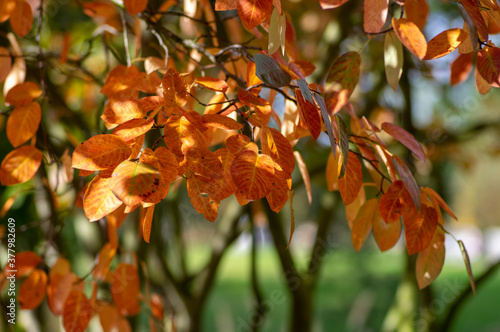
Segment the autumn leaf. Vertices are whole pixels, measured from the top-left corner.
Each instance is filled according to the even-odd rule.
[[[404,58],[402,45],[394,32],[390,32],[385,35],[384,50],[384,61],[386,77],[389,84],[396,92],[398,85],[402,72]]]
[[[397,36],[403,45],[413,54],[421,60],[425,57],[427,50],[427,43],[424,36],[418,27],[411,21],[407,19],[403,18],[399,19],[393,18],[392,21],[392,25]]]
[[[432,201],[434,201],[449,215],[456,220],[458,220],[458,219],[451,209],[445,202],[438,193],[431,188],[425,187],[421,189],[430,196]]]
[[[312,137],[316,140],[319,136],[321,132],[321,120],[319,115],[318,110],[314,104],[304,99],[300,90],[296,88],[295,94],[297,101],[297,107],[299,111],[299,114],[301,118],[305,123]]]
[[[450,86],[456,85],[466,80],[470,75],[472,71],[473,67],[473,62],[475,55],[473,52],[465,54],[461,54],[455,59],[451,65],[450,72]]]
[[[218,128],[226,130],[238,130],[242,128],[242,124],[237,122],[233,119],[227,116],[222,115],[218,114],[204,114],[202,117],[203,122],[208,126],[216,128]]]
[[[401,227],[401,222],[396,222],[388,223],[381,218],[373,219],[372,229],[374,238],[379,248],[382,252],[390,249],[395,246],[399,239],[401,235],[402,225]]]
[[[11,88],[7,93],[5,97],[5,103],[16,106],[20,106],[29,104],[35,99],[39,97],[43,93],[40,89],[35,83],[31,82],[26,82],[24,83],[18,84]]]
[[[416,274],[418,285],[421,290],[431,284],[439,275],[443,266],[445,258],[445,236],[444,232],[441,228],[437,228],[430,244],[427,248],[418,254],[416,265]]]
[[[270,191],[273,185],[275,169],[274,162],[271,157],[261,154],[259,155],[256,151],[249,149],[245,149],[236,155],[231,167],[231,174],[234,182],[237,188],[247,200],[256,200],[266,196]]]
[[[6,79],[12,68],[12,59],[10,58],[10,54],[8,50],[4,47],[0,47],[0,83],[3,83]],[[5,4],[11,1],[3,1],[1,6],[5,6]],[[1,11],[0,13],[0,18],[1,16]]]
[[[389,0],[364,0],[363,22],[363,26],[366,33],[376,33],[380,32],[385,24],[387,17]]]
[[[111,293],[117,308],[122,315],[128,316],[137,314],[140,309],[138,299],[140,291],[139,276],[136,268],[132,264],[120,263],[113,274],[111,281]]]
[[[218,193],[213,191],[219,189],[220,191],[220,186],[214,188],[213,184],[204,177],[199,175],[194,174],[187,179],[187,189],[188,195],[195,210],[204,215],[206,219],[212,222],[217,218],[219,204]]]
[[[404,161],[399,157],[393,154],[392,159],[395,169],[396,169],[401,180],[404,184],[414,203],[418,211],[421,206],[420,193],[420,189],[412,173]]]
[[[16,4],[16,0],[5,0],[7,1],[2,1],[0,5],[0,23],[2,23],[8,20],[15,8]]]
[[[26,1],[22,0],[17,0],[15,8],[11,15],[10,19],[10,23],[13,31],[20,37],[24,37],[31,31],[33,23],[33,12],[30,4]]]
[[[116,248],[112,244],[108,242],[102,247],[100,251],[97,259],[97,263],[93,271],[93,275],[94,279],[99,280],[105,280],[107,274],[111,264],[112,260],[114,257],[116,252]]]
[[[245,150],[250,149],[258,153],[258,147],[255,143],[251,142],[249,138],[246,136],[242,134],[235,134],[237,135],[232,135],[227,138],[225,143],[227,148],[233,155],[238,155],[241,151]]]
[[[285,48],[286,28],[286,18],[284,14],[280,14],[277,8],[274,8],[270,19],[269,32],[268,53],[271,54],[275,53],[281,46],[282,50],[282,54],[284,55]]]
[[[297,165],[301,174],[304,184],[306,191],[309,204],[313,203],[312,202],[312,191],[310,177],[304,160],[301,155],[299,151],[294,151],[293,153],[297,162]]]
[[[134,15],[138,14],[142,12],[147,8],[148,0],[124,0],[123,3],[125,7],[130,14],[130,15]]]
[[[281,68],[279,63],[273,58],[265,54],[258,53],[254,55],[256,67],[256,76],[265,83],[273,87],[281,87],[285,86],[289,84],[291,80],[290,74],[285,71]],[[267,1],[265,0],[257,0],[260,1]],[[238,0],[241,1],[246,1],[244,0]]]
[[[429,7],[426,0],[405,0],[404,5],[405,14],[407,19],[414,23],[420,30],[423,30],[429,14]]]
[[[172,66],[167,71],[163,77],[162,82],[163,92],[164,90],[163,96],[166,103],[171,103],[180,107],[183,107],[187,103],[187,99],[189,95],[189,89],[187,84],[184,79],[184,77],[177,72]]]
[[[361,164],[357,156],[353,152],[349,152],[349,156],[344,175],[338,179],[339,189],[344,205],[348,205],[355,200],[362,185],[363,177]]]
[[[92,317],[93,313],[92,305],[85,295],[82,290],[72,290],[67,297],[66,301],[64,305],[64,310],[62,316],[63,325],[66,332],[81,332],[85,331]]]
[[[116,135],[108,134],[102,134],[100,135],[96,135],[77,146],[73,153],[72,166],[74,168],[91,171],[96,171],[103,170],[114,167],[130,157],[132,151],[124,139]]]
[[[219,192],[219,199],[222,200],[232,195],[236,191],[236,187],[232,179],[231,172],[231,166],[234,159],[234,155],[226,148],[222,148],[215,151],[214,154],[220,160],[222,167],[222,175],[223,181],[218,181],[220,187],[215,189],[216,192]]]
[[[423,204],[420,213],[416,214],[409,218],[403,218],[403,223],[405,227],[405,236],[407,249],[409,255],[421,252],[429,246],[435,232],[438,222],[437,217],[437,213],[433,208]]]
[[[480,75],[485,79],[487,83],[491,84],[495,83],[500,85],[500,49],[496,47],[486,47],[478,52],[477,57],[476,63],[477,69]]]
[[[466,38],[467,35],[462,29],[457,28],[453,29],[445,30],[430,40],[427,45],[427,51],[424,60],[430,60],[439,58],[448,54],[457,48]]]
[[[273,128],[267,128],[266,133],[266,139],[267,145],[269,149],[270,155],[273,159],[283,170],[286,174],[291,175],[295,167],[295,160],[293,151],[292,147],[290,143],[280,132]]]
[[[7,136],[12,145],[16,147],[26,142],[37,132],[41,119],[41,110],[40,105],[36,102],[32,102],[28,104],[15,107],[8,119],[6,128]]]
[[[238,14],[244,26],[249,30],[255,27],[261,23],[271,14],[272,10],[272,2],[268,0],[237,0],[237,6]]]
[[[200,77],[195,79],[195,83],[196,83],[208,89],[215,91],[222,92],[226,92],[229,88],[228,84],[224,81],[216,78],[210,77]]]
[[[27,276],[32,273],[33,270],[38,267],[38,265],[42,262],[42,258],[32,251],[25,251],[16,253],[16,268],[17,272],[16,274],[16,278],[21,278]],[[6,263],[4,270],[6,276],[8,271],[12,269],[7,265],[10,263]]]
[[[331,66],[325,82],[325,91],[324,96],[328,112],[332,115],[338,112],[348,101],[358,82],[360,75],[361,58],[359,53],[355,52],[347,52],[335,60]]]
[[[216,0],[215,6],[215,10],[217,11],[236,10],[237,8],[237,0]]]
[[[113,134],[119,136],[124,140],[129,141],[138,137],[144,134],[150,130],[154,124],[154,119],[149,119],[137,118],[128,121],[120,125],[113,130]]]
[[[8,153],[2,162],[0,168],[0,181],[2,185],[13,185],[26,182],[34,176],[41,164],[43,155],[41,151],[32,146],[23,146]]]
[[[319,0],[321,6],[323,10],[336,8],[342,5],[348,1],[350,0]]]
[[[160,173],[150,165],[141,162],[125,161],[116,167],[113,173],[109,186],[114,195],[128,206],[133,206],[145,200],[158,190],[160,182]]]
[[[477,1],[473,0],[461,0],[461,4],[462,4],[473,23],[481,40],[485,41],[488,40],[488,29],[483,17],[479,9]]]
[[[360,252],[359,251],[363,245],[372,229],[372,225],[376,220],[381,219],[380,215],[378,211],[378,199],[371,199],[366,201],[360,209],[355,220],[354,220],[351,231],[351,238],[353,246],[356,252]]]
[[[275,180],[270,192],[265,196],[272,210],[277,213],[284,207],[289,198],[289,183],[291,183],[291,178],[282,170],[275,168]]]
[[[19,290],[18,299],[21,309],[33,309],[39,306],[45,297],[46,292],[47,280],[48,280],[47,275],[44,270],[36,269],[23,281]]]
[[[146,208],[144,214],[143,218],[141,220],[142,231],[143,237],[145,242],[150,243],[150,238],[152,223],[155,206],[156,205],[152,205],[152,206]]]
[[[403,203],[407,203],[412,200],[409,194],[402,181],[396,179],[389,188],[382,196],[379,203],[379,210],[382,217],[387,223],[390,223],[398,221],[401,215],[403,207]]]
[[[119,207],[122,203],[113,193],[110,188],[111,178],[104,178],[99,175],[97,175],[90,183],[85,193],[83,201],[83,206],[85,214],[90,221],[95,221],[100,219],[109,214]]]
[[[109,124],[121,124],[131,120],[141,118],[145,116],[146,112],[141,108],[139,103],[135,100],[120,100],[118,101],[109,101],[106,105],[103,115],[101,117],[102,120]]]
[[[382,125],[382,129],[394,138],[400,142],[404,145],[411,151],[420,159],[425,162],[425,153],[423,149],[420,145],[416,140],[414,136],[402,128],[394,124],[385,121]]]

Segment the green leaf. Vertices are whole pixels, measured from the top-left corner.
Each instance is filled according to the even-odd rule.
[[[390,32],[385,35],[384,50],[384,61],[386,77],[389,84],[396,92],[398,85],[402,72],[403,62],[404,61],[403,52],[403,47],[400,41],[394,32]]]

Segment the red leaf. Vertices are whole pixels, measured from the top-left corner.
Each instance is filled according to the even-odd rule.
[[[304,121],[313,138],[316,140],[319,136],[321,132],[321,122],[319,114],[316,106],[312,103],[304,99],[300,90],[295,88],[295,94],[297,101],[297,105],[301,119]]]
[[[438,221],[437,213],[433,208],[423,204],[420,213],[416,214],[412,217],[408,218],[403,218],[403,223],[405,227],[405,236],[407,249],[409,255],[421,252],[428,247],[434,235]]]
[[[421,290],[431,284],[439,275],[443,266],[445,258],[445,235],[443,229],[437,228],[430,244],[427,248],[418,254],[416,265],[416,274],[418,285]]]
[[[135,15],[142,12],[143,11],[147,8],[148,0],[124,0],[123,3],[128,12],[132,15]]]
[[[406,201],[405,196],[411,200],[411,199],[402,181],[396,179],[391,185],[387,191],[382,196],[379,203],[379,210],[382,217],[387,223],[390,223],[398,221],[401,215],[403,206],[402,197],[404,202]]]
[[[484,41],[488,40],[488,29],[479,9],[478,2],[474,0],[461,0],[461,3],[469,15],[476,28],[480,38]]]
[[[264,155],[260,155],[256,152],[252,150],[244,150],[236,155],[231,167],[231,174],[234,182],[237,188],[244,196],[248,200],[256,200],[266,196],[270,191],[273,185],[275,178],[274,174],[275,164],[271,157]]]
[[[482,77],[486,80],[487,83],[491,84],[495,83],[500,85],[500,49],[496,47],[484,47],[477,55],[477,59],[476,61],[477,69]]]
[[[421,160],[425,161],[425,152],[416,140],[413,135],[408,132],[402,128],[396,125],[391,123],[386,122],[382,124],[382,129],[387,132],[387,133],[407,147],[410,150]]]
[[[338,179],[339,188],[344,205],[348,205],[355,200],[362,185],[363,177],[361,164],[357,156],[353,152],[349,152],[349,156],[344,176]]]
[[[260,24],[271,14],[272,10],[272,2],[268,0],[237,0],[237,6],[238,14],[244,26],[249,30],[255,27]]]
[[[474,53],[472,52],[465,54],[460,54],[454,61],[451,65],[450,82],[451,86],[458,84],[464,81],[469,77],[473,67]]]

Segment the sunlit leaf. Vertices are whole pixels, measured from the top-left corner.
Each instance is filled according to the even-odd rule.
[[[103,178],[98,174],[90,183],[85,194],[83,201],[83,205],[85,214],[90,221],[95,221],[100,219],[117,209],[122,203],[113,193],[110,188],[111,178]]]
[[[427,45],[427,51],[424,60],[429,60],[439,58],[451,52],[457,48],[466,38],[467,35],[462,29],[456,28],[443,31],[429,41]]]
[[[160,183],[160,175],[158,171],[151,166],[145,163],[129,161],[124,161],[115,168],[109,186],[114,195],[128,206],[133,206],[145,200],[158,190]]]
[[[291,175],[295,167],[295,163],[294,154],[292,147],[290,143],[280,132],[273,128],[268,128],[267,133],[267,137],[266,141],[270,152],[270,155],[273,159],[287,174]]]
[[[361,58],[359,53],[355,52],[348,52],[345,53],[335,60],[331,66],[325,82],[325,91],[324,96],[328,112],[332,115],[338,112],[348,101],[358,82],[360,75]]]
[[[1,1],[0,4],[0,23],[2,23],[8,20],[15,8],[16,4],[16,0],[7,0],[5,1]]]
[[[41,164],[43,155],[41,151],[32,146],[23,146],[8,153],[1,164],[0,171],[0,181],[2,185],[13,185],[26,182],[34,176]]]
[[[301,91],[299,89],[295,89],[295,94],[297,101],[297,105],[301,119],[304,121],[312,137],[316,140],[319,136],[321,132],[321,122],[318,110],[314,104],[303,98]]]
[[[227,91],[229,87],[227,83],[223,80],[211,77],[200,77],[195,79],[195,83],[196,83],[206,88],[214,91],[225,92]]]
[[[404,58],[402,45],[394,32],[390,32],[385,35],[384,50],[384,61],[386,77],[389,84],[396,92],[402,72]]]
[[[162,85],[164,93],[163,95],[166,103],[172,103],[181,107],[187,103],[187,99],[189,95],[189,89],[187,84],[184,79],[184,77],[177,72],[173,67],[170,67],[165,74],[162,80]]]
[[[12,66],[12,59],[11,59],[9,51],[4,47],[0,47],[0,83],[3,83],[6,79],[11,70]],[[2,11],[1,13],[2,7],[3,7],[9,3],[11,1],[2,1],[2,3],[0,6],[0,18],[2,14]]]
[[[429,13],[429,7],[426,0],[404,0],[404,7],[406,18],[411,21],[422,31],[424,27]]]
[[[32,102],[25,105],[15,107],[8,119],[6,128],[7,136],[12,145],[16,147],[26,142],[37,132],[41,119],[41,110],[40,105],[36,102]]]
[[[109,101],[106,105],[103,115],[101,117],[106,123],[115,124],[121,124],[133,119],[141,118],[145,116],[146,112],[140,107],[139,103],[135,100],[121,100],[119,101]]]
[[[364,3],[363,19],[363,23],[364,31],[368,33],[377,33],[381,31],[385,24],[387,17],[389,0],[365,0]]]
[[[301,174],[304,184],[306,191],[309,204],[313,203],[312,202],[312,191],[310,177],[304,160],[301,155],[299,151],[294,151],[293,153],[297,161],[297,165]]]
[[[135,15],[142,12],[147,8],[148,0],[123,0],[123,3],[128,12],[132,15]]]
[[[213,192],[221,187],[217,188],[204,177],[194,174],[187,179],[187,190],[188,194],[191,199],[191,202],[196,211],[204,215],[205,219],[206,219],[212,222],[217,218],[219,204],[218,193]]]
[[[438,227],[430,244],[427,248],[418,254],[416,265],[416,274],[418,285],[421,290],[431,284],[439,275],[443,266],[445,258],[445,236],[443,230]]]
[[[488,40],[488,29],[480,10],[479,9],[477,1],[473,0],[461,0],[461,3],[465,9],[473,23],[481,40],[485,41]]]
[[[271,14],[272,10],[272,2],[268,0],[237,0],[237,6],[238,14],[244,26],[249,30],[255,27],[261,23]]]
[[[216,0],[215,6],[215,10],[217,11],[236,10],[238,5],[237,0]]]
[[[26,82],[24,83],[18,84],[10,89],[5,97],[5,102],[11,105],[18,106],[25,105],[31,103],[35,99],[39,97],[43,93],[40,89],[35,83],[31,82]]]
[[[202,117],[203,122],[208,126],[222,129],[227,130],[238,130],[242,128],[242,124],[231,118],[223,115],[217,114],[204,114]]]
[[[394,18],[392,20],[392,25],[397,36],[403,45],[413,54],[421,60],[425,57],[427,50],[427,43],[424,36],[418,27],[411,21],[407,19],[403,18],[398,19]]]
[[[436,201],[441,208],[449,215],[456,220],[458,220],[458,219],[451,209],[445,202],[438,193],[431,188],[425,187],[421,189],[428,194],[431,198],[431,199]]]
[[[402,181],[398,180],[393,182],[389,188],[382,196],[379,203],[379,210],[381,215],[385,222],[390,223],[398,221],[401,215],[403,207],[403,202],[406,202],[408,199],[411,200],[410,196]]]
[[[223,170],[222,175],[223,180],[218,182],[221,187],[214,190],[219,193],[219,199],[222,200],[232,195],[236,191],[236,187],[232,179],[231,173],[230,171],[232,163],[234,159],[234,155],[226,148],[215,150],[214,154],[220,161],[222,165]]]
[[[376,220],[381,219],[380,215],[378,212],[378,199],[371,199],[366,201],[360,209],[355,220],[354,220],[351,231],[351,238],[353,246],[356,252],[360,250],[367,238],[372,228],[372,225]]]
[[[104,280],[109,270],[112,260],[114,257],[116,252],[116,248],[110,243],[106,243],[101,249],[99,253],[97,263],[93,271],[93,277],[97,280]]]
[[[12,29],[19,37],[23,37],[27,35],[31,30],[33,23],[33,12],[30,4],[26,1],[22,0],[18,0],[16,4],[15,8],[10,17],[10,22]]]
[[[236,155],[231,167],[231,174],[234,182],[237,188],[244,197],[249,200],[256,200],[266,196],[270,191],[273,185],[274,178],[274,162],[271,157],[256,152],[252,150],[246,149]]]
[[[113,134],[118,136],[127,141],[134,139],[139,136],[143,135],[151,129],[154,124],[154,120],[150,119],[136,118],[138,119],[133,119],[121,124],[113,130]]]
[[[104,170],[115,166],[128,159],[132,151],[124,139],[118,136],[110,134],[104,134],[100,135],[96,135],[77,146],[73,153],[72,166],[74,168],[92,171]]]
[[[155,205],[145,208],[145,212],[141,222],[143,237],[145,242],[150,243],[150,237],[153,218],[154,211],[155,209]]]
[[[385,251],[391,249],[398,241],[401,235],[402,226],[400,221],[396,222],[388,223],[381,218],[376,218],[378,219],[373,219],[372,229],[374,238],[378,246],[381,251]]]
[[[280,169],[275,168],[275,180],[270,192],[265,196],[272,210],[277,213],[283,208],[289,198],[289,188],[288,184],[291,183],[291,178]]]
[[[500,84],[500,49],[496,47],[486,47],[478,52],[477,57],[476,63],[477,69],[482,77],[486,80],[487,83],[491,84],[493,83]]]
[[[257,153],[258,153],[258,146],[252,142],[250,140],[247,136],[240,134],[235,134],[237,135],[232,135],[227,138],[225,143],[227,148],[233,155],[237,155],[240,152],[247,149],[251,149]]]
[[[471,52],[466,54],[460,54],[451,65],[450,80],[450,85],[452,86],[460,83],[464,81],[469,77],[471,72],[473,68],[473,62],[475,54]]]

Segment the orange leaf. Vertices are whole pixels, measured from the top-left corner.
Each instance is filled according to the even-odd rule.
[[[47,283],[47,275],[44,270],[36,269],[23,281],[19,290],[18,299],[21,309],[33,309],[39,306],[45,296]]]
[[[264,21],[271,14],[272,10],[272,2],[268,0],[237,0],[237,6],[238,14],[244,26],[249,30],[256,27]]]
[[[152,151],[150,148],[144,150],[139,159],[140,162],[151,166],[155,169],[159,170],[160,174],[160,182],[157,190],[150,196],[142,202],[143,207],[147,207],[152,205],[158,203],[166,197],[169,191],[170,183],[177,175],[178,168],[178,164],[175,155],[162,146],[158,149],[166,151],[165,158],[164,162],[166,167],[165,167],[164,171],[166,171],[164,175],[162,175],[162,167],[156,155],[156,151]]]
[[[42,94],[42,92],[36,84],[32,82],[26,82],[18,84],[10,89],[5,97],[5,102],[11,105],[20,106],[28,104]]]
[[[378,218],[373,220],[373,235],[376,242],[378,246],[381,251],[385,251],[391,249],[398,241],[400,237],[402,228],[401,222],[395,222],[389,223],[385,222],[382,218]],[[380,210],[380,203],[379,205],[379,212]]]
[[[111,190],[116,196],[118,198],[128,206],[133,206],[144,201],[154,193],[157,191],[160,183],[160,176],[158,171],[150,165],[140,162],[127,161],[123,162],[115,168],[109,186]]]
[[[342,5],[348,1],[349,0],[319,0],[321,6],[323,10],[336,8]]]
[[[500,85],[500,49],[496,47],[484,47],[477,55],[477,59],[476,61],[477,69],[482,77],[486,80],[487,83],[491,84],[495,83]]]
[[[400,217],[403,204],[400,198],[405,195],[409,196],[409,195],[402,181],[396,179],[389,188],[382,196],[379,203],[379,210],[382,217],[387,223],[392,223],[398,221],[399,217]]]
[[[201,149],[193,149],[189,151],[187,155],[188,161],[188,167],[190,171],[206,178],[206,180],[210,182],[214,185],[221,180],[222,176],[223,168],[221,162],[217,156],[207,148],[203,148]]]
[[[331,191],[338,190],[338,158],[336,158],[333,154],[333,152],[330,152],[327,163],[326,170],[326,182],[328,190]],[[338,152],[337,150],[337,157],[340,153],[339,150]]]
[[[426,0],[405,0],[404,5],[405,14],[407,19],[411,21],[422,31],[424,27],[429,13],[429,7]]]
[[[385,24],[387,18],[388,10],[388,0],[364,0],[364,10],[363,23],[364,31],[368,33],[376,33],[380,32]]]
[[[416,214],[412,217],[408,218],[403,218],[403,223],[405,227],[405,236],[407,249],[409,255],[421,252],[428,247],[434,235],[438,221],[437,213],[433,208],[423,204],[420,213]]]
[[[293,153],[296,160],[297,160],[297,164],[305,185],[307,195],[309,204],[313,203],[312,202],[312,191],[310,179],[308,170],[307,169],[306,165],[299,151],[294,151]]]
[[[164,317],[164,307],[162,299],[157,293],[153,293],[149,302],[153,316],[157,319],[161,321],[163,321]]]
[[[164,129],[164,137],[166,146],[177,156],[182,156],[197,143],[195,134],[196,130],[195,126],[186,118],[182,116],[174,116],[176,115],[170,117],[165,124]]]
[[[128,159],[132,152],[131,148],[127,144],[121,137],[110,134],[102,134],[94,136],[77,146],[73,153],[72,162],[72,167],[74,168],[92,171],[105,170],[113,167]]]
[[[304,99],[299,89],[295,89],[295,94],[297,101],[297,107],[299,111],[299,114],[301,118],[305,123],[312,137],[316,140],[319,136],[321,132],[321,123],[320,116],[316,107],[314,104]]]
[[[350,204],[345,206],[345,216],[349,226],[350,230],[352,230],[352,227],[353,223],[357,216],[362,206],[366,201],[366,197],[365,188],[362,186],[355,200],[351,203]]]
[[[203,122],[208,126],[227,130],[238,130],[242,128],[242,124],[237,122],[233,119],[223,115],[217,114],[204,114],[202,117]]]
[[[1,1],[0,4],[0,23],[2,23],[8,20],[15,8],[16,4],[16,0],[7,0],[5,1]]]
[[[217,11],[236,10],[237,8],[237,0],[216,0],[215,6],[215,10]]]
[[[449,215],[456,220],[458,220],[458,219],[451,209],[445,202],[438,193],[431,188],[425,187],[421,189],[428,194],[431,198],[431,200],[436,201],[441,208]]]
[[[112,277],[111,284],[111,290],[112,296],[117,308],[122,315],[134,315],[138,313],[140,309],[138,299],[140,291],[139,284],[139,277],[136,269],[133,265],[121,263],[117,268]]]
[[[138,119],[133,119],[126,122],[120,125],[114,129],[113,134],[123,138],[123,140],[128,141],[133,139],[144,134],[150,130],[154,124],[154,120],[150,119],[136,118]]]
[[[274,173],[275,164],[271,157],[264,155],[260,155],[252,149],[246,149],[236,155],[231,167],[231,174],[234,182],[237,188],[244,197],[249,200],[257,200],[267,195],[271,189],[275,178]]]
[[[145,117],[146,113],[140,106],[136,100],[121,100],[119,101],[109,101],[106,105],[103,115],[102,114],[101,119],[107,123],[112,124],[121,124],[133,119]]]
[[[34,176],[41,164],[43,155],[41,151],[32,146],[23,146],[10,152],[4,159],[1,164],[0,171],[0,181],[2,185],[13,185],[26,182]]]
[[[394,138],[400,142],[413,152],[417,157],[423,161],[425,161],[425,153],[423,149],[420,145],[416,140],[414,136],[402,128],[394,124],[388,122],[382,123],[382,129]]]
[[[286,249],[288,249],[292,239],[294,233],[295,227],[295,219],[293,205],[293,200],[294,194],[293,190],[289,190],[287,191],[288,195],[289,203],[290,208],[291,222],[290,232],[288,244]]]
[[[418,27],[411,21],[407,19],[403,18],[399,19],[393,18],[392,21],[392,25],[397,36],[404,46],[413,54],[417,57],[422,60],[425,56],[427,51],[427,44],[424,36]]]
[[[208,89],[215,91],[221,92],[225,92],[227,91],[229,87],[227,83],[223,80],[211,77],[200,77],[195,79],[195,83],[196,83]]]
[[[439,58],[451,52],[457,48],[466,38],[467,34],[463,30],[459,28],[452,29],[446,30],[442,32],[430,40],[427,45],[427,51],[424,60],[430,60],[434,59]]]
[[[116,247],[113,247],[111,243],[106,243],[101,249],[98,256],[98,260],[96,265],[93,271],[93,275],[94,279],[99,280],[104,280],[107,274],[111,264],[112,260],[115,255],[116,251]]]
[[[267,128],[266,132],[267,134],[267,143],[269,150],[269,154],[273,159],[283,170],[286,174],[291,175],[295,167],[295,163],[294,154],[292,147],[289,141],[277,130],[273,128]],[[264,135],[264,129],[263,132]]]
[[[472,52],[465,54],[460,54],[454,61],[451,65],[450,82],[451,86],[458,84],[464,81],[469,77],[473,67],[474,53]]]
[[[258,153],[258,146],[250,141],[250,140],[247,136],[240,134],[235,134],[237,135],[232,135],[227,138],[226,141],[226,146],[230,152],[234,155],[236,155],[242,151],[245,150],[250,149]]]
[[[439,275],[443,266],[445,258],[445,248],[444,244],[445,240],[445,235],[443,229],[437,228],[430,244],[427,248],[418,254],[416,265],[416,274],[418,285],[421,290],[431,284]]]
[[[60,315],[62,312],[62,305],[60,312],[57,313],[55,310],[55,294],[59,285],[65,276],[70,273],[70,265],[68,261],[64,258],[60,257],[50,270],[49,277],[49,284],[46,291],[47,293],[47,300],[50,310],[56,315]]]
[[[36,102],[32,102],[29,104],[15,107],[8,119],[6,128],[7,136],[12,145],[16,147],[28,141],[37,131],[41,120],[41,110],[40,105]]]
[[[362,185],[363,177],[361,164],[356,154],[349,152],[348,163],[347,161],[346,170],[344,176],[338,179],[339,189],[344,205],[348,205],[355,200]]]
[[[3,83],[7,77],[11,70],[12,66],[12,59],[11,59],[9,51],[4,47],[0,47],[0,83]],[[10,1],[2,1],[2,4],[0,4],[0,10],[2,6],[6,6],[4,5]],[[1,12],[0,11],[0,14],[1,17]]]
[[[485,94],[489,92],[492,86],[491,84],[487,82],[479,72],[477,67],[476,65],[475,74],[475,81],[477,89],[480,94]]]
[[[74,290],[71,291],[67,297],[64,305],[64,309],[62,317],[64,327],[66,332],[81,332],[85,331],[93,314],[93,309],[90,301],[86,297],[82,290]]]
[[[488,40],[488,29],[483,17],[479,9],[478,2],[475,0],[461,0],[461,3],[470,17],[470,18],[474,24],[475,28],[476,28],[480,38],[484,41]]]
[[[420,189],[413,175],[408,167],[404,161],[397,155],[393,155],[391,159],[392,159],[394,166],[398,173],[399,177],[404,184],[416,207],[419,211],[421,206],[420,193]]]
[[[236,187],[232,179],[231,173],[230,171],[232,163],[234,159],[234,155],[226,148],[222,148],[215,151],[214,154],[221,162],[223,170],[222,175],[223,180],[218,182],[221,187],[214,190],[219,192],[219,199],[222,200],[232,195],[236,191]]]
[[[267,101],[259,97],[254,95],[243,89],[239,88],[237,90],[237,94],[239,99],[243,104],[248,106],[251,107],[255,105],[263,106],[267,104]]]
[[[181,107],[187,103],[187,99],[189,95],[189,89],[187,84],[184,79],[184,77],[177,72],[174,67],[170,67],[165,74],[162,80],[162,85],[164,92],[164,98],[166,103],[171,103]]]
[[[370,199],[364,203],[357,215],[357,216],[353,223],[351,233],[351,238],[353,246],[356,252],[360,250],[367,238],[372,228],[372,224],[381,218],[378,209],[378,199]]]
[[[83,292],[84,288],[84,284],[82,280],[77,277],[73,272],[69,272],[64,275],[60,279],[53,283],[51,279],[50,285],[52,289],[49,299],[49,304],[52,303],[52,310],[55,315],[62,315],[64,311],[64,307],[69,294],[74,290],[78,290]]]
[[[8,262],[5,266],[4,270],[6,277],[8,272],[13,269],[17,270],[16,278],[20,278],[31,274],[34,269],[42,262],[42,258],[32,251],[23,251],[25,252],[20,252],[16,254],[16,258],[15,267],[10,266]]]
[[[158,161],[160,166],[159,171],[163,181],[169,185],[177,176],[178,164],[174,154],[167,149],[163,147],[158,147],[154,152],[155,156]]]
[[[324,96],[328,112],[332,115],[338,112],[348,101],[358,82],[360,74],[361,56],[356,52],[347,52],[335,60],[331,66],[328,75],[326,79]]]
[[[142,12],[147,8],[148,0],[124,0],[123,3],[128,12],[132,15],[135,15]]]
[[[117,309],[114,305],[107,303],[103,304],[99,308],[99,316],[100,322],[104,332],[110,332],[114,330],[112,329],[118,330],[117,328],[118,322],[120,315]]]
[[[152,221],[155,207],[154,205],[145,209],[146,211],[142,220],[141,221],[143,237],[145,242],[150,243],[150,237]]]
[[[18,0],[16,4],[15,8],[11,15],[10,22],[12,29],[19,37],[23,37],[27,35],[31,30],[33,23],[33,14],[31,6],[27,1],[22,0]]]
[[[118,208],[122,203],[113,193],[110,188],[111,178],[103,178],[98,174],[90,183],[85,193],[83,201],[83,206],[85,214],[90,221],[96,221],[106,216]]]
[[[217,191],[220,187],[215,186],[210,182],[204,177],[199,175],[194,174],[187,179],[187,191],[189,196],[191,200],[191,203],[195,209],[195,210],[204,215],[206,219],[212,222],[217,218],[218,214],[218,209],[220,200],[218,198],[219,194],[213,191]]]

